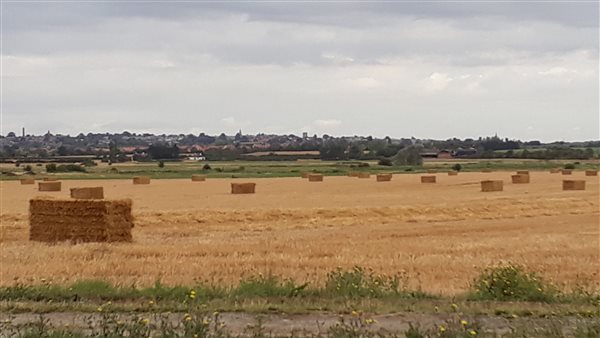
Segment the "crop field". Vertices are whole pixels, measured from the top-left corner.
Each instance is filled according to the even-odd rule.
[[[438,172],[436,184],[421,184],[419,174],[394,175],[391,182],[376,182],[374,176],[369,179],[326,176],[323,182],[310,182],[298,177],[238,179],[210,178],[203,182],[193,182],[189,179],[154,180],[148,185],[133,185],[130,180],[65,180],[61,192],[37,192],[37,185],[20,185],[18,181],[0,181],[2,201],[0,236],[1,286],[38,284],[42,281],[65,285],[80,280],[100,279],[118,285],[152,286],[157,280],[166,285],[192,285],[199,282],[212,284],[235,285],[244,277],[259,275],[272,275],[318,286],[323,284],[329,272],[337,268],[348,269],[358,266],[370,269],[376,274],[401,275],[410,288],[448,297],[463,294],[482,269],[503,262],[512,262],[539,273],[562,288],[572,288],[582,284],[598,287],[599,279],[600,244],[599,177],[587,177],[579,170],[569,176],[531,171],[531,184],[510,184],[511,171],[486,173],[472,172],[451,176]],[[129,198],[133,201],[133,243],[46,244],[29,241],[28,200],[35,196],[68,197],[70,187],[103,186],[106,199]],[[230,182],[256,182],[256,194],[230,195]],[[504,180],[504,191],[486,193],[480,192],[480,181],[485,179]],[[586,191],[562,191],[562,180],[566,178],[586,180]]]

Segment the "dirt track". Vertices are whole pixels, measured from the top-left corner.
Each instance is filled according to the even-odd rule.
[[[375,178],[326,177],[324,182],[308,182],[299,178],[236,180],[217,179],[193,183],[189,180],[154,180],[149,186],[134,185],[128,180],[63,181],[63,192],[42,195],[68,197],[68,187],[104,186],[106,198],[132,198],[136,223],[133,244],[46,245],[27,241],[27,215],[28,199],[41,194],[32,186],[22,186],[17,182],[2,182],[2,269],[1,284],[13,284],[16,277],[29,283],[44,278],[59,282],[84,278],[104,278],[117,283],[150,285],[159,277],[166,283],[190,284],[199,279],[236,283],[243,274],[268,272],[300,280],[321,281],[327,272],[338,266],[347,267],[358,265],[369,267],[380,273],[406,272],[414,283],[427,291],[451,294],[463,291],[480,268],[506,260],[513,261],[542,272],[551,279],[573,285],[577,282],[598,283],[599,239],[599,200],[598,177],[586,177],[580,171],[568,176],[532,171],[532,184],[512,185],[509,172],[463,173],[453,177],[440,172],[437,184],[420,184],[419,175],[395,175],[391,182],[375,182]],[[253,195],[230,195],[228,186],[231,181],[257,182],[257,193]],[[479,181],[488,178],[505,180],[504,192],[480,193]],[[587,179],[587,191],[561,191],[562,178]]]

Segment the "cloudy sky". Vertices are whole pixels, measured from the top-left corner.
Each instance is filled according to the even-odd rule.
[[[120,132],[191,133],[233,133],[240,129],[247,133],[303,133],[433,138],[472,137],[491,135],[528,140],[586,140],[599,138],[599,6],[597,2],[397,2],[282,2],[112,2],[15,2],[2,2],[2,135],[25,127],[28,133]]]

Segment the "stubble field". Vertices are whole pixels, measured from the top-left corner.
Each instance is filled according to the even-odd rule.
[[[237,284],[241,278],[258,274],[270,274],[318,285],[323,282],[328,272],[338,267],[362,266],[383,274],[405,273],[412,286],[435,294],[454,295],[468,290],[469,283],[483,268],[502,262],[514,262],[568,287],[582,283],[598,285],[600,252],[599,177],[587,177],[580,171],[569,177],[545,172],[531,172],[531,184],[510,184],[510,172],[489,173],[460,173],[457,177],[439,173],[437,184],[420,184],[419,175],[394,175],[392,182],[375,182],[375,178],[326,177],[324,182],[308,182],[300,178],[232,179],[214,179],[193,183],[189,180],[153,180],[150,185],[133,185],[130,180],[63,180],[63,192],[41,193],[32,185],[21,185],[16,181],[1,181],[1,285],[36,284],[43,279],[61,284],[86,279],[100,279],[121,285],[149,286],[157,280],[170,285],[190,285],[201,281],[230,285]],[[70,187],[104,186],[106,198],[132,198],[135,221],[132,244],[43,244],[28,241],[28,199],[42,195],[67,198]],[[229,184],[235,181],[252,181],[258,183],[255,195],[230,195]],[[480,193],[479,181],[489,179],[504,179],[504,192]],[[587,179],[586,191],[562,191],[561,180],[567,178]]]

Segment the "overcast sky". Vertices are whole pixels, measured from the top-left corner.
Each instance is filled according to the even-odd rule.
[[[429,138],[474,137],[491,135],[528,140],[586,140],[599,138],[599,6],[597,2],[460,2],[448,3],[390,2],[372,3],[348,2],[260,2],[149,3],[83,2],[32,3],[2,2],[2,135],[25,127],[28,134],[98,132],[211,133],[275,133],[388,136]]]

